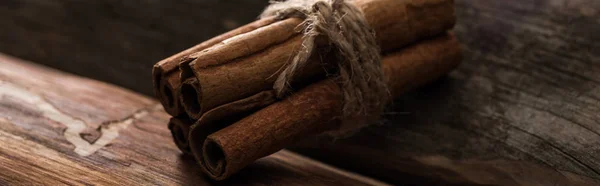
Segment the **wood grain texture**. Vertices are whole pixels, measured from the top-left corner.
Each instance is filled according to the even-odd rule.
[[[384,125],[367,129],[353,138],[335,141],[336,146],[330,150],[316,148],[323,153],[309,149],[307,153],[340,166],[393,183],[403,184],[418,183],[499,183],[494,180],[541,180],[546,182],[598,185],[600,142],[599,108],[600,92],[600,26],[600,5],[596,0],[456,0],[457,25],[454,32],[463,44],[465,59],[460,67],[446,79],[419,91],[415,91],[396,102]],[[168,1],[161,1],[157,4],[137,2],[138,10],[122,8],[117,1],[88,2],[78,1],[9,1],[2,1],[0,17],[7,21],[0,21],[1,30],[1,50],[46,64],[80,74],[111,81],[135,90],[150,94],[150,67],[157,61],[225,30],[218,30],[204,36],[205,29],[189,29],[194,20],[176,18],[203,14],[209,11],[195,11],[196,6],[186,6],[175,13],[152,6],[178,9]],[[129,110],[110,114],[114,117],[97,115],[87,118],[89,125],[123,118],[140,108],[124,106]],[[177,156],[170,154],[165,157],[151,155],[156,159],[168,159],[171,165],[195,172],[197,168],[185,166]],[[170,134],[159,124],[146,126],[135,131],[158,131],[166,139]],[[57,133],[64,129],[45,129],[36,131],[33,124],[18,130],[22,132]],[[474,176],[491,179],[478,181],[463,170],[486,173]],[[102,157],[85,161],[98,164],[109,161]],[[93,127],[86,139],[92,140],[98,136]],[[246,5],[238,8],[260,10],[262,6]],[[173,174],[190,180],[196,176],[182,173]],[[86,18],[83,21],[68,20],[67,15]],[[110,14],[112,5],[117,4],[119,14]],[[38,137],[23,138],[38,143],[44,142]],[[215,28],[221,26],[216,23],[196,27]],[[71,2],[77,6],[63,6],[56,2]],[[66,112],[81,112],[77,109],[60,108]],[[73,153],[73,145],[61,152]],[[155,26],[171,31],[152,31]],[[137,44],[129,48],[119,42]],[[415,170],[430,173],[414,175]],[[68,146],[63,138],[61,146]],[[115,169],[102,169],[105,173]],[[140,153],[149,152],[156,149],[149,149]],[[119,165],[110,162],[109,167]],[[145,26],[137,27],[139,21]],[[246,17],[254,18],[254,13]]]
[[[386,185],[381,182],[331,167],[285,150],[260,160],[225,182],[214,182],[203,176],[193,158],[182,155],[173,142],[167,126],[169,117],[155,100],[112,85],[59,72],[0,54],[0,185],[55,185],[59,184],[88,185],[273,185]]]
[[[424,181],[435,183],[518,185],[600,185],[600,65],[600,6],[600,2],[592,0],[529,0],[525,1],[513,0],[502,1],[490,0],[456,0],[458,20],[455,33],[464,46],[464,60],[459,68],[442,81],[406,95],[395,103],[383,125],[370,128],[351,138],[333,142],[322,142],[317,146],[298,150],[324,161],[393,183],[401,184],[420,183]]]

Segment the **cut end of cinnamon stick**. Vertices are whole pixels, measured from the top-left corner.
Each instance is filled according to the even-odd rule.
[[[206,173],[215,179],[224,179],[228,177],[227,171],[232,171],[232,169],[227,167],[227,157],[225,151],[222,150],[222,147],[216,140],[212,139],[207,140],[209,135],[218,131],[254,112],[267,106],[276,101],[275,96],[273,91],[264,91],[247,98],[223,105],[205,112],[200,119],[196,121],[190,129],[189,136],[189,144],[192,152],[198,162]]]
[[[190,128],[190,127],[193,123],[190,119],[181,117],[177,118],[178,117],[174,117],[169,120],[168,128],[170,129],[174,142],[179,149],[185,154],[192,154],[191,151],[188,139]]]
[[[155,65],[153,69],[153,78],[154,92],[156,96],[160,102],[167,113],[173,116],[179,116],[185,113],[182,108],[178,101],[178,93],[177,91],[179,83],[174,79],[173,75],[177,75],[178,72],[165,72],[163,68],[157,65]]]
[[[174,93],[175,88],[169,86],[165,79],[163,79],[159,84],[159,93],[156,95],[163,106],[166,112],[173,116],[177,116],[182,114],[183,112],[180,108],[179,102],[177,102],[177,95],[175,91]]]
[[[206,170],[212,178],[217,180],[221,180],[225,178],[226,167],[226,156],[219,144],[215,142],[211,139],[207,139],[203,146],[203,157],[202,162]]]
[[[180,99],[185,111],[189,117],[194,119],[198,119],[201,117],[202,113],[202,109],[201,105],[202,95],[197,91],[199,84],[198,84],[196,79],[195,78],[191,78],[182,83],[180,91],[181,95]]]

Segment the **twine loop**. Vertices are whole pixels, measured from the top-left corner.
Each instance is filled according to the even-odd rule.
[[[295,73],[303,69],[316,46],[315,39],[319,36],[324,36],[335,49],[336,57],[335,63],[337,67],[336,80],[340,86],[344,96],[343,109],[343,116],[345,121],[337,132],[341,134],[352,132],[365,126],[365,122],[345,122],[351,120],[379,117],[390,95],[385,82],[381,67],[381,61],[380,50],[373,30],[371,29],[361,11],[356,7],[343,0],[290,0],[283,2],[271,1],[272,4],[265,9],[260,17],[278,16],[282,19],[292,17],[305,19],[298,27],[302,29],[303,37],[301,48],[277,78],[274,88],[278,96],[282,96],[289,91],[291,81]]]

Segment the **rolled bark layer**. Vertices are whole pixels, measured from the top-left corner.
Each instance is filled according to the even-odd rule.
[[[204,70],[200,72],[204,78],[200,79],[193,78],[193,84],[190,80],[182,85],[181,93],[183,100],[185,111],[191,118],[198,119],[207,111],[221,105],[251,96],[261,91],[272,90],[273,83],[277,77],[272,72],[278,71],[281,66],[276,66],[270,65],[259,67],[263,63],[267,61],[278,61],[283,62],[287,61],[289,56],[281,55],[270,55],[272,54],[293,53],[301,41],[301,37],[296,37],[287,42],[280,44],[275,47],[269,48],[262,52],[251,55],[244,58],[239,61],[235,61],[230,65],[215,66]],[[324,72],[321,60],[328,59],[332,59],[330,55],[324,56],[316,53],[309,58],[320,62],[311,63],[297,74],[307,77],[294,83],[295,84],[306,84],[312,82],[317,78],[324,78]]]
[[[194,59],[194,61],[201,61],[201,63],[196,64],[198,68],[204,68],[221,64],[228,61],[254,53],[264,49],[272,45],[283,42],[293,36],[298,34],[295,30],[297,25],[303,21],[296,18],[290,18],[261,27],[249,32],[240,34],[225,40],[203,51],[190,54],[189,57]],[[189,65],[181,66],[181,76],[183,80],[194,76],[193,70]],[[252,41],[261,41],[259,42],[250,42]]]
[[[296,35],[293,29],[300,22],[295,18],[290,18],[238,36],[204,51],[194,54],[195,59],[187,65],[182,65],[182,77],[194,75],[198,80],[198,85],[192,94],[199,94],[198,101],[185,102],[182,104],[201,104],[193,107],[200,108],[198,115],[220,105],[250,96],[262,91],[271,89],[280,71],[295,54],[300,47],[302,36]],[[455,22],[453,0],[356,0],[351,2],[362,10],[366,19],[375,31],[381,47],[384,52],[399,48],[420,39],[438,35],[451,28]],[[311,66],[301,70],[303,74],[297,74],[295,79],[306,79],[327,72],[317,66]],[[307,63],[312,64],[319,64],[322,58],[328,58],[327,50],[318,50]],[[321,46],[328,42],[320,40]]]
[[[207,112],[191,126],[191,131],[189,135],[190,146],[194,144],[197,146],[202,146],[207,136],[237,121],[250,114],[275,102],[276,98],[273,91],[264,91],[244,99],[240,100],[220,106]],[[197,161],[202,166],[204,166],[203,161]],[[200,152],[198,149],[195,153]]]
[[[166,112],[173,116],[178,116],[184,114],[184,109],[178,100],[180,92],[179,87],[184,80],[180,79],[180,68],[179,70],[180,63],[186,64],[192,61],[188,56],[191,54],[201,51],[225,40],[240,34],[246,33],[266,25],[273,23],[275,20],[274,16],[269,18],[261,19],[225,33],[197,45],[179,53],[162,60],[155,64],[153,68],[153,81],[155,94],[165,109]]]
[[[202,139],[206,132],[195,128],[190,132],[190,146],[197,160],[202,166],[204,171],[214,179],[221,180],[226,178],[257,159],[273,153],[302,139],[338,129],[341,123],[342,92],[332,80],[327,79],[311,85],[295,93],[283,100],[270,105],[226,127],[222,126],[212,128],[215,132]],[[391,94],[395,97],[409,89],[429,82],[447,73],[458,65],[461,59],[460,45],[452,35],[444,35],[430,40],[424,41],[394,53],[385,56],[382,63],[386,81],[389,87]],[[219,130],[215,128],[224,128]]]
[[[185,154],[191,154],[191,152],[188,139],[189,139],[189,135],[190,128],[194,122],[188,118],[186,117],[172,117],[169,122],[168,127],[170,129],[173,139],[174,142],[179,149]]]

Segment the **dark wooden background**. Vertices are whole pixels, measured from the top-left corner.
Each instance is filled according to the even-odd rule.
[[[442,180],[475,183],[525,183],[529,180],[545,180],[536,183],[565,183],[564,180],[580,180],[584,183],[599,182],[590,180],[600,179],[600,0],[456,0],[458,23],[454,31],[464,46],[464,60],[460,67],[445,78],[424,88],[408,94],[394,104],[384,124],[366,129],[354,137],[296,150],[325,161],[391,183],[404,183],[412,181],[398,173],[415,173],[416,167],[427,168],[414,176],[438,177]],[[113,83],[147,94],[151,93],[150,67],[158,60],[226,30],[253,20],[267,0],[207,0],[187,1],[147,0],[125,1],[108,0],[96,1],[33,1],[3,0],[0,6],[0,51],[67,71]]]
[[[464,47],[464,60],[460,67],[446,78],[424,88],[410,93],[395,103],[383,125],[372,127],[351,138],[329,143],[323,143],[321,147],[300,149],[300,151],[330,163],[393,183],[404,183],[410,180],[397,174],[401,172],[445,179],[465,180],[472,183],[504,183],[501,185],[573,185],[564,181],[574,179],[572,175],[582,175],[589,178],[600,179],[600,0],[456,0],[458,23],[454,31]]]
[[[148,95],[152,95],[151,72],[152,65],[160,60],[221,33],[255,20],[262,9],[269,2],[265,0],[182,0],[178,1],[164,0],[104,0],[92,1],[70,0],[1,0],[0,8],[0,52],[33,61],[79,75],[90,77],[125,87]]]

